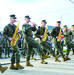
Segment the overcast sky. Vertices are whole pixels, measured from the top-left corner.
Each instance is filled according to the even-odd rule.
[[[62,20],[62,26],[66,24],[67,25],[69,26],[67,27],[71,27],[72,24],[74,24],[74,0],[0,0],[0,31],[4,29],[4,25],[5,26],[10,22],[9,17],[9,15],[14,14],[15,14],[17,18],[20,22],[20,24],[19,29],[23,29],[21,28],[23,23],[25,23],[24,18],[25,15],[29,15],[31,17],[31,21],[35,22],[37,25],[41,25],[41,20],[45,19],[47,21],[47,25],[51,25],[55,26],[56,25],[56,21],[58,20]]]

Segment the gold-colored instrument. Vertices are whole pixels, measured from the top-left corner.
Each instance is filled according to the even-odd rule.
[[[47,31],[47,26],[44,33],[44,38],[42,40],[44,43],[46,41],[48,34],[46,33]]]
[[[60,29],[58,37],[60,38],[57,39],[58,43],[61,39],[61,35],[62,37],[61,32],[62,29]]]
[[[35,23],[31,21],[30,21],[31,24]],[[38,25],[37,26],[36,24],[34,25],[38,27]]]
[[[17,26],[14,34],[12,38],[14,39],[11,41],[11,45],[13,48],[16,44],[18,39],[19,39],[20,35],[17,31],[19,27],[20,21]]]

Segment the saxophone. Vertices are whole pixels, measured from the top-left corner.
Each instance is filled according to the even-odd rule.
[[[44,33],[44,38],[42,40],[44,43],[46,41],[48,34],[46,32],[47,30],[47,26]]]
[[[12,36],[13,40],[11,41],[11,45],[13,48],[16,44],[18,39],[19,39],[20,35],[17,31],[19,27],[20,22],[19,22],[14,33],[13,38]]]
[[[61,36],[63,35],[60,34],[62,29],[60,29],[58,37],[60,38],[57,39],[58,43],[61,39]]]

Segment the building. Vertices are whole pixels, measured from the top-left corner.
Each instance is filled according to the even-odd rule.
[[[51,31],[54,27],[55,26],[47,25],[49,33],[51,32]]]

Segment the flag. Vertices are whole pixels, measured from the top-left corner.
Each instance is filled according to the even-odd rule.
[[[62,40],[64,40],[64,36],[62,34],[61,39]]]

